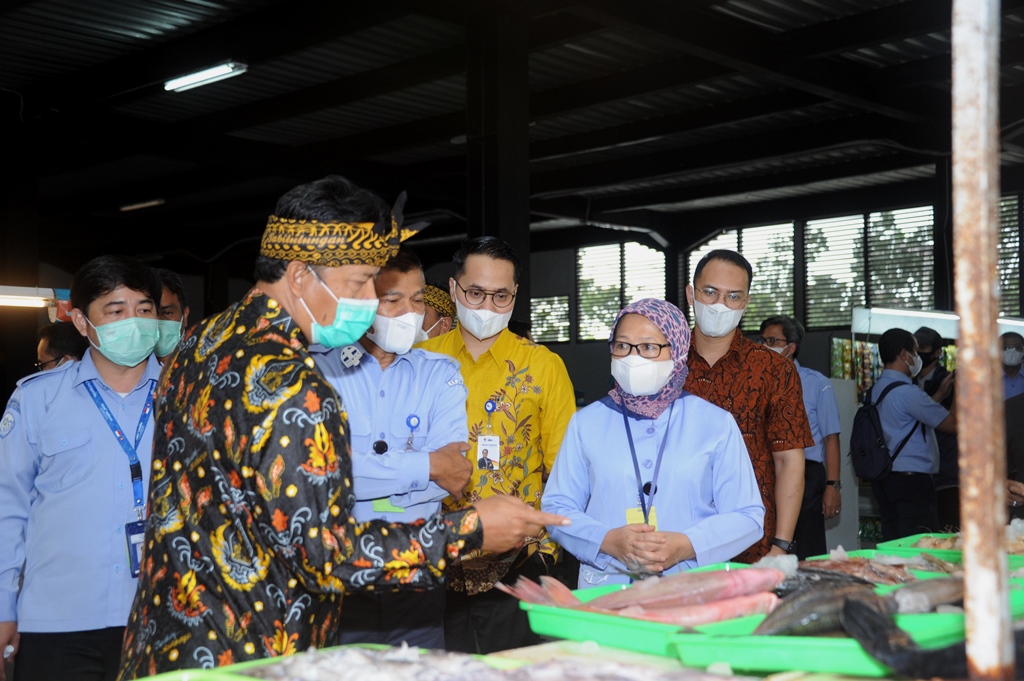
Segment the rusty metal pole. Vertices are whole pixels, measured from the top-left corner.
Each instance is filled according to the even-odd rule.
[[[1005,545],[1006,493],[1005,433],[997,323],[999,297],[997,271],[998,255],[999,145],[998,122],[1000,0],[955,0],[953,6],[952,37],[953,73],[953,205],[956,307],[960,317],[956,394],[961,492],[961,524],[963,541],[966,591],[965,599],[968,666],[971,679],[1014,679],[1014,655],[1010,624]]]

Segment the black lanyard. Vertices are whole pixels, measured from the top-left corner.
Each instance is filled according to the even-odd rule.
[[[622,405],[622,414],[626,433],[632,457],[639,498],[645,524],[649,524],[649,509],[653,509],[653,499],[657,489],[656,482],[658,477],[670,427],[671,417],[675,402],[674,400],[669,409],[669,416],[666,426],[666,430],[659,447],[653,475],[650,485],[650,504],[645,503],[644,485],[626,411],[625,405]]]

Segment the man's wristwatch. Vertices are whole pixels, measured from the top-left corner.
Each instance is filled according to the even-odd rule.
[[[826,480],[826,484],[834,487],[837,491],[842,489],[842,485],[841,480],[835,479],[837,480]]]
[[[772,544],[780,548],[784,551],[791,554],[796,552],[796,541],[794,540],[787,541],[776,537],[772,539]]]

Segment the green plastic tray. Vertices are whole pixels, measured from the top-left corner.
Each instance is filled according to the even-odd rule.
[[[959,550],[941,550],[914,547],[915,543],[925,537],[948,538],[956,537],[956,533],[921,533],[893,540],[882,542],[876,544],[876,549],[902,548],[906,548],[918,551],[924,551],[940,553],[949,552],[960,553]]]
[[[601,645],[661,656],[675,657],[676,653],[669,639],[683,629],[677,625],[646,621],[609,614],[587,612],[566,608],[533,604],[521,602],[520,607],[527,612],[531,629],[539,635],[554,638],[581,641],[593,641]],[[629,585],[611,585],[581,589],[574,592],[581,601],[587,602],[602,595],[627,588]],[[692,571],[701,571],[750,568],[748,564],[727,562],[703,566]]]
[[[912,546],[919,540],[926,537],[933,537],[946,538],[956,536],[955,534],[944,533],[936,534],[922,533],[877,544],[876,549],[886,552],[897,551],[905,551],[919,553],[928,553],[944,560],[962,564],[962,550],[932,549]],[[1024,555],[1007,553],[1008,569],[1012,571],[1024,568]]]
[[[735,671],[750,673],[771,673],[787,671],[798,671],[868,677],[881,677],[892,673],[889,668],[868,655],[853,638],[841,637],[753,636],[752,632],[763,619],[765,615],[754,615],[696,627],[699,632],[673,635],[670,640],[684,666],[705,667],[714,663],[727,663]],[[898,614],[894,621],[923,648],[937,648],[965,640],[964,614],[959,613]],[[1024,616],[1024,580],[1010,579],[1010,615],[1015,619]],[[878,587],[879,592],[886,592],[898,586]]]

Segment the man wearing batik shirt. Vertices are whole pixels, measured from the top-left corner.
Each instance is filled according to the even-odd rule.
[[[477,465],[463,497],[446,500],[445,507],[456,511],[498,492],[515,495],[539,508],[544,484],[575,408],[574,390],[563,362],[556,354],[507,330],[522,266],[514,250],[500,239],[485,236],[467,240],[454,256],[455,276],[449,280],[450,294],[457,306],[458,329],[419,344],[420,348],[448,355],[459,361],[468,392],[467,405],[471,458]],[[516,599],[492,587],[499,580],[512,583],[520,576],[535,578],[549,573],[559,550],[545,530],[530,538],[523,548],[505,553],[465,552],[450,574],[445,617],[446,649],[481,654],[539,643]]]
[[[803,402],[800,378],[793,364],[763,346],[745,338],[737,328],[748,304],[752,270],[748,261],[738,252],[723,249],[709,252],[699,262],[694,271],[694,283],[687,286],[686,294],[695,320],[691,349],[688,358],[689,373],[685,389],[733,413],[743,435],[755,472],[765,509],[764,537],[736,558],[740,562],[752,563],[768,554],[795,553],[794,532],[802,503],[804,479],[804,448],[814,444]]]
[[[393,215],[378,197],[335,175],[286,192],[267,224],[256,266],[256,285],[240,302],[189,330],[164,368],[157,393],[156,430],[142,573],[125,636],[121,678],[134,678],[187,667],[206,668],[294,653],[334,641],[346,589],[425,589],[441,585],[448,562],[467,549],[506,551],[547,524],[565,522],[506,496],[481,501],[475,508],[402,525],[376,520],[359,524],[351,515],[354,499],[346,420],[335,392],[317,369],[306,347],[313,343],[338,348],[356,341],[368,329],[378,307],[373,278],[404,237],[397,205]]]

